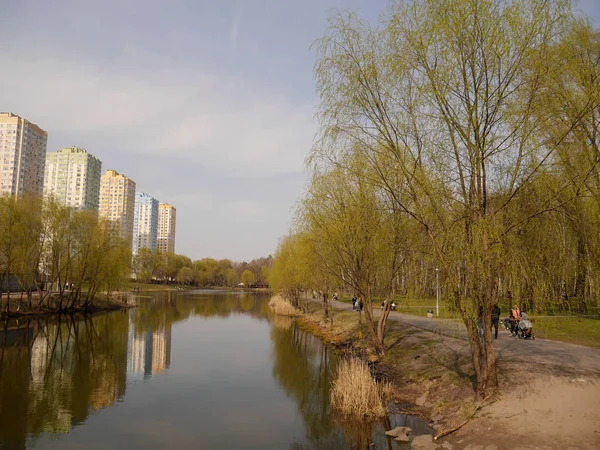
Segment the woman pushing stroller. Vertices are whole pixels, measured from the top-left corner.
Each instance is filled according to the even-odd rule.
[[[518,306],[514,305],[510,312],[509,322],[511,335],[517,336],[518,334],[518,325],[521,319],[521,312]]]
[[[511,335],[519,338],[526,339],[530,338],[535,339],[533,332],[533,325],[527,314],[523,311],[516,305],[514,305],[510,312],[510,316],[508,319],[504,319],[508,322],[506,325],[510,329]]]

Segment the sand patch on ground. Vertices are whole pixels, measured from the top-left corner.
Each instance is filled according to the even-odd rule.
[[[475,448],[479,445],[487,446],[493,444],[498,450],[509,449],[600,449],[600,381],[589,378],[562,378],[533,375],[530,382],[510,390],[505,388],[504,392],[498,400],[480,410],[478,417],[447,440],[459,448]]]

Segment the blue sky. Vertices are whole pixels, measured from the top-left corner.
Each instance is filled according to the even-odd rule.
[[[274,253],[279,238],[288,231],[296,202],[301,196],[307,180],[304,163],[317,129],[313,119],[317,103],[313,77],[314,52],[309,49],[312,42],[324,33],[327,16],[337,9],[349,9],[374,22],[389,2],[382,0],[160,0],[51,0],[0,0],[0,24],[5,44],[0,49],[0,111],[13,111],[49,131],[48,152],[74,145],[83,147],[103,161],[103,170],[114,169],[137,181],[137,189],[177,207],[177,252],[195,259],[208,257],[248,260]],[[599,23],[600,3],[590,0],[580,1],[578,7]]]

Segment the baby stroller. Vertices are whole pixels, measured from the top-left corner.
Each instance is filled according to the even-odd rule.
[[[535,339],[535,336],[533,332],[533,327],[532,323],[528,318],[526,314],[523,314],[521,319],[518,323],[517,328],[517,334],[520,339]]]

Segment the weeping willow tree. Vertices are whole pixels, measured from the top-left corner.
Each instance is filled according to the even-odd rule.
[[[315,259],[314,270],[327,274],[339,285],[354,293],[364,305],[365,321],[376,352],[381,355],[385,352],[384,337],[391,301],[387,305],[378,319],[374,315],[374,298],[392,299],[396,286],[396,279],[406,255],[402,232],[403,221],[401,216],[395,213],[393,204],[383,191],[370,181],[374,174],[369,174],[369,167],[359,153],[343,165],[322,165],[314,171],[307,193],[298,212],[298,222],[307,239]]]
[[[340,165],[359,154],[373,176],[368,180],[390,198],[397,213],[413,221],[426,238],[431,258],[442,272],[446,291],[467,328],[479,397],[484,397],[498,388],[496,361],[490,333],[492,305],[497,301],[503,278],[511,280],[516,290],[522,282],[516,274],[527,268],[526,255],[515,263],[520,237],[542,216],[561,210],[573,200],[598,158],[589,158],[568,177],[555,176],[565,166],[562,152],[567,141],[581,139],[574,133],[594,108],[595,97],[566,112],[564,99],[552,106],[548,104],[569,62],[556,50],[573,51],[574,29],[585,25],[574,16],[569,0],[417,0],[393,2],[379,26],[370,27],[353,14],[342,13],[332,17],[326,35],[314,44],[317,51],[316,78],[320,101],[320,136],[310,160]],[[553,128],[554,121],[568,115],[560,127]],[[482,320],[484,332],[480,337],[476,321]],[[553,179],[555,184],[547,189],[543,180]],[[535,203],[526,196],[536,191]]]

